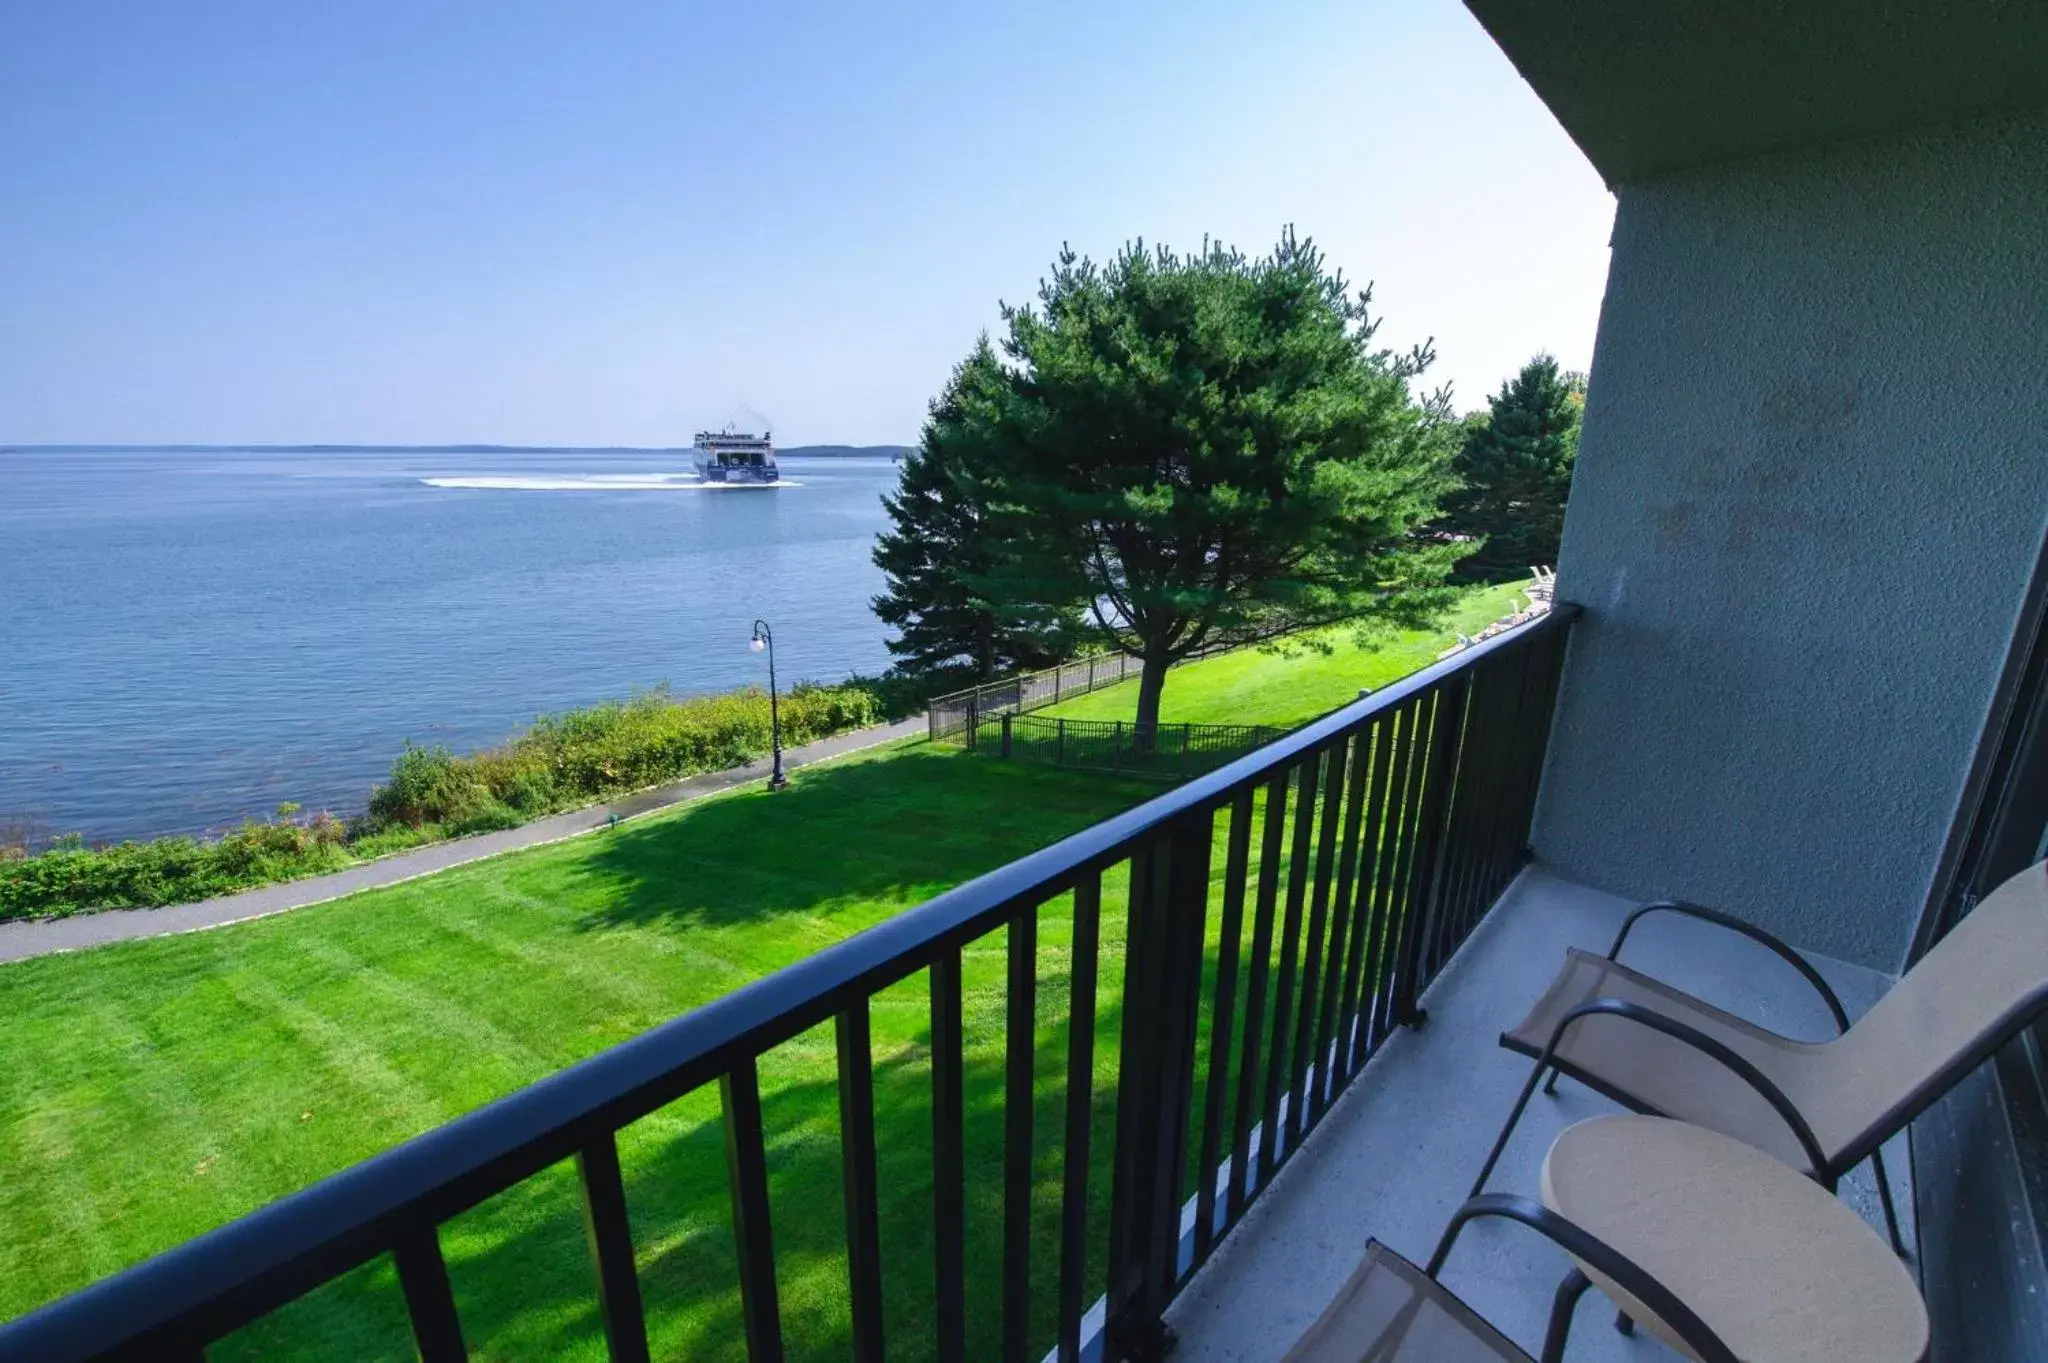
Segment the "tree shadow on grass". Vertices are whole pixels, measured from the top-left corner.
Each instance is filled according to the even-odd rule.
[[[782,793],[760,789],[703,802],[676,816],[609,831],[581,874],[581,888],[601,893],[604,902],[580,920],[585,929],[666,924],[680,927],[731,926],[798,913],[829,919],[852,915],[848,933],[1086,827],[1157,792],[1138,783],[1075,774],[937,750],[912,750],[886,759],[834,763],[799,772]]]
[[[716,1087],[696,1092],[619,1135],[653,1357],[739,1362],[747,1356]],[[605,1352],[572,1165],[565,1163],[519,1185],[444,1226],[441,1239],[473,1359],[602,1359]],[[836,1079],[810,1056],[780,1054],[763,1057],[763,1111],[782,1330],[790,1359],[842,1359],[851,1353]],[[877,1054],[874,1073],[884,1315],[889,1357],[921,1360],[936,1356],[929,1032]],[[964,1068],[969,1357],[999,1354],[1005,1097],[1000,1024],[970,1030]],[[376,1360],[414,1358],[394,1271],[386,1258],[334,1282],[215,1346],[208,1357]],[[1066,979],[1050,968],[1040,979],[1040,999],[1057,999],[1058,1019],[1041,1025],[1034,1045],[1032,1275],[1034,1351],[1049,1347],[1055,1326],[1067,1052]],[[1101,1288],[1114,1124],[1113,1062],[1121,1014],[1113,990],[1098,1014],[1090,1167],[1090,1298]],[[789,1044],[798,1052],[814,1048],[825,1031]]]
[[[1149,793],[1147,788],[963,756],[909,756],[808,771],[787,793],[742,795],[610,834],[587,874],[602,878],[605,903],[582,926],[647,925],[712,928],[860,904],[868,922],[884,916],[892,896],[911,903],[1090,823]],[[716,1087],[691,1094],[621,1133],[629,1206],[655,1358],[744,1359],[746,1353]],[[515,1187],[446,1225],[442,1237],[473,1357],[484,1360],[605,1357],[573,1166],[563,1165]],[[844,1358],[850,1351],[837,1088],[829,1026],[794,1039],[761,1058],[764,1119],[782,1323],[791,1358]],[[928,982],[923,971],[874,998],[876,1119],[886,1334],[891,1358],[934,1357],[935,1302]],[[971,943],[965,953],[965,1122],[969,1357],[999,1353],[1004,1172],[1003,930]],[[1034,1350],[1048,1346],[1054,1329],[1068,1037],[1065,916],[1055,904],[1041,914],[1034,1056],[1031,1329]],[[414,1356],[390,1262],[382,1259],[256,1324],[209,1355],[365,1360]],[[1122,886],[1105,884],[1089,1159],[1090,1243],[1086,1298],[1103,1286],[1121,1006]]]

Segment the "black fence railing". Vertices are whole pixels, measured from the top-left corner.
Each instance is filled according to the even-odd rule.
[[[956,738],[965,731],[1004,713],[1026,713],[1139,676],[1142,663],[1124,653],[1109,653],[1075,659],[1044,670],[1002,679],[936,698],[927,703],[928,737],[934,741]]]
[[[1006,712],[972,717],[951,740],[972,751],[1071,768],[1179,780],[1215,769],[1281,737],[1287,731],[1273,726],[1176,723],[1157,724],[1148,732],[1128,721],[1090,721]]]
[[[647,1320],[617,1139],[621,1129],[687,1093],[715,1083],[721,1100],[741,1335],[755,1363],[784,1356],[774,1221],[811,1228],[816,1202],[776,1201],[763,1113],[762,1058],[816,1025],[833,1023],[848,1307],[829,1348],[864,1362],[902,1353],[1027,1363],[1049,1347],[1077,1361],[1089,1301],[1104,1296],[1103,1356],[1155,1359],[1167,1343],[1161,1313],[1397,1025],[1419,1018],[1418,998],[1521,866],[1571,610],[1563,609],[1439,663],[1235,761],[414,1140],[0,1328],[0,1360],[202,1359],[208,1344],[371,1260],[391,1254],[418,1350],[431,1363],[467,1356],[440,1230],[455,1216],[571,1157],[581,1189],[595,1303],[612,1360],[648,1358]],[[929,1011],[929,1081],[907,1096],[893,1066],[882,1102],[869,1024],[876,994],[922,974]],[[921,1337],[884,1340],[884,1281],[891,1254],[932,1257],[892,1275],[929,1284],[928,1308],[889,1314]],[[880,1162],[913,1158],[915,1177],[889,1183],[886,1205],[901,1215],[901,1187],[931,1188],[908,1233],[884,1217]],[[969,1181],[969,1094],[977,1118],[999,1103],[1000,1156]],[[1064,1010],[1065,1039],[1039,1063],[1041,992]],[[964,1059],[985,998],[1001,1018],[972,1054],[1002,1056],[988,1076]],[[1034,1093],[1056,1076],[1063,1082],[1034,1133]],[[919,1139],[877,1142],[879,1112],[891,1133],[929,1131],[928,1164]],[[1040,921],[1072,928],[1053,937],[1040,964]],[[1033,1140],[1054,1133],[1055,1174]],[[1002,932],[999,972],[985,945]]]

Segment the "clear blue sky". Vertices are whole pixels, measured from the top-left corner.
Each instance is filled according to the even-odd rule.
[[[1471,408],[1537,348],[1586,365],[1605,275],[1612,202],[1595,175],[1457,0],[1289,0],[891,4],[357,0],[0,0],[0,442],[686,443],[694,429],[752,411],[772,418],[781,443],[911,441],[929,397],[1004,299],[1026,299],[1063,240],[1100,257],[1135,235],[1193,247],[1205,232],[1256,251],[1292,221],[1356,280],[1375,279],[1389,342],[1434,336],[1461,407]]]

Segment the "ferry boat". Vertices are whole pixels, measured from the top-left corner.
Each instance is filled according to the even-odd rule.
[[[695,437],[693,449],[696,472],[706,483],[771,484],[779,480],[779,472],[770,432],[758,437],[729,429],[721,432],[699,432]]]

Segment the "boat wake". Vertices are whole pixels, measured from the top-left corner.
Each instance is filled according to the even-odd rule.
[[[694,472],[653,473],[534,476],[489,475],[424,477],[418,480],[425,485],[442,489],[553,491],[614,491],[675,492],[765,490],[804,486],[799,482],[784,480],[773,483],[723,483],[702,481]]]

